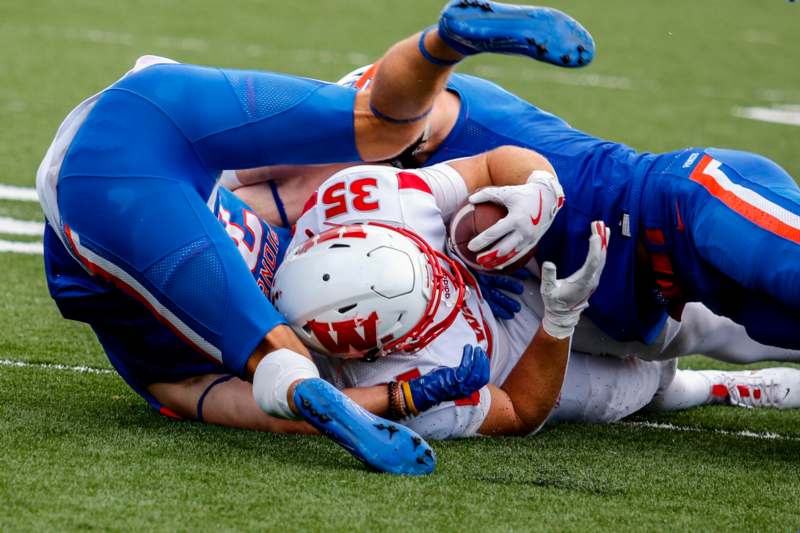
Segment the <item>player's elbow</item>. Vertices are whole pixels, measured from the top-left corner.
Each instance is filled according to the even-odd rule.
[[[554,402],[532,412],[517,413],[520,422],[513,434],[515,436],[527,436],[535,432],[543,426],[554,406]]]

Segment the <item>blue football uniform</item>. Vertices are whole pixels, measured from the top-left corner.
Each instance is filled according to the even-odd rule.
[[[88,323],[96,334],[113,366],[134,391],[140,394],[156,409],[166,414],[170,413],[146,390],[149,384],[163,382],[174,382],[203,374],[232,372],[219,362],[210,359],[177,334],[134,295],[122,291],[112,282],[89,273],[75,260],[48,222],[44,234],[45,268],[50,292],[64,318]],[[273,227],[256,217],[249,207],[231,192],[221,187],[211,209],[222,228],[226,231],[239,251],[251,275],[266,299],[276,270],[283,258],[292,236],[288,229]]]
[[[574,129],[563,120],[536,107],[492,83],[474,76],[454,75],[448,88],[462,100],[457,124],[426,164],[472,155],[503,145],[515,145],[533,149],[547,158],[555,168],[568,200],[535,252],[539,262],[554,261],[563,277],[577,270],[585,260],[590,221],[603,219],[613,230],[607,262],[599,287],[586,314],[615,339],[650,342],[658,336],[669,313],[678,319],[685,301],[697,301],[745,326],[751,336],[762,343],[800,349],[800,190],[790,176],[776,164],[755,154],[719,149],[692,149],[663,154],[640,153],[620,143],[603,140]]]
[[[229,70],[180,64],[148,55],[117,83],[80,104],[63,122],[37,174],[37,189],[47,218],[46,259],[51,292],[65,316],[90,323],[120,373],[139,393],[146,384],[217,369],[241,375],[250,354],[269,331],[285,321],[262,294],[271,279],[271,271],[263,263],[264,242],[276,246],[278,232],[252,220],[232,198],[220,192],[217,183],[222,170],[277,164],[296,164],[359,160],[355,142],[352,91],[320,81],[263,72]],[[208,362],[196,359],[200,353]]]

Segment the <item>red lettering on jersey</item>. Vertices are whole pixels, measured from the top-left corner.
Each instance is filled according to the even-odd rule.
[[[367,318],[358,318],[350,320],[331,323],[323,323],[312,320],[307,325],[321,344],[332,353],[343,354],[362,354],[374,348],[377,344],[377,322],[379,318],[374,310]],[[358,332],[358,328],[362,329],[363,335]],[[335,339],[330,333],[335,333]]]
[[[325,211],[325,218],[328,219],[347,213],[345,182],[336,182],[323,191],[322,202],[325,206],[329,206]]]
[[[473,330],[475,334],[477,343],[482,343],[488,339],[485,333],[482,325],[469,308],[465,305],[462,309],[462,314],[469,325]]]
[[[368,186],[376,190],[378,186],[376,178],[363,178],[353,182],[350,187],[350,191],[354,196],[352,204],[355,210],[365,212],[379,210],[379,201],[369,201],[371,192],[364,189]]]
[[[330,219],[348,212],[348,199],[353,210],[363,212],[375,211],[379,209],[379,202],[371,199],[372,190],[377,189],[378,185],[377,179],[368,177],[355,180],[349,185],[349,191],[345,182],[338,182],[333,184],[324,190],[322,197],[322,204],[326,206],[324,214],[325,219]]]

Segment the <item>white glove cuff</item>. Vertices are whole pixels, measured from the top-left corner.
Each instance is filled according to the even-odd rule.
[[[580,318],[580,312],[559,315],[545,309],[544,316],[542,322],[542,327],[546,333],[555,338],[562,340],[571,337]]]
[[[553,195],[553,205],[552,203],[553,215],[560,208],[558,200],[564,196],[563,189],[557,177],[549,171],[543,170],[534,170],[527,179],[526,183],[533,184],[540,184],[545,186],[550,190]]]
[[[316,378],[320,377],[319,371],[311,360],[304,356],[286,348],[282,348],[268,354],[261,360],[256,369],[253,381],[253,395],[255,400],[264,412],[275,417],[293,420],[302,419],[292,411],[289,405],[288,396],[290,386],[297,380]]]

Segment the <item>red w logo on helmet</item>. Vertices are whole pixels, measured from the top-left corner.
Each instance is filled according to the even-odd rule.
[[[377,330],[378,314],[374,310],[367,318],[357,318],[345,321],[330,323],[324,323],[311,320],[307,324],[319,342],[331,353],[338,354],[360,356],[377,347]],[[363,333],[359,333],[359,327]],[[335,338],[331,333],[335,333]]]

